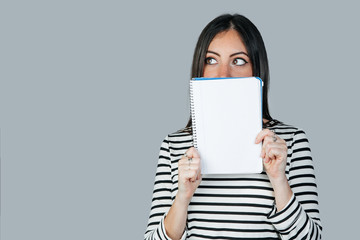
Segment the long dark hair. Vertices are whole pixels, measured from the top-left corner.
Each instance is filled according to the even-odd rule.
[[[237,31],[242,39],[249,55],[253,70],[253,75],[262,79],[264,83],[263,90],[263,110],[262,108],[263,117],[269,120],[273,120],[269,113],[268,100],[269,78],[269,71],[267,55],[264,43],[261,35],[257,28],[250,20],[243,16],[238,14],[223,14],[211,21],[203,30],[200,35],[195,48],[192,65],[191,78],[198,77],[202,77],[203,75],[206,53],[211,42],[218,33],[232,29]],[[185,128],[188,131],[192,132],[192,125],[191,114],[189,120]]]

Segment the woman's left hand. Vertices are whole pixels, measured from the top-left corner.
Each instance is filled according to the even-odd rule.
[[[261,158],[263,158],[263,164],[266,172],[268,176],[271,181],[275,180],[282,180],[286,179],[285,172],[286,165],[287,159],[287,146],[285,140],[279,137],[272,131],[268,129],[263,129],[256,137],[255,143],[258,144],[263,141],[262,149],[261,154]]]

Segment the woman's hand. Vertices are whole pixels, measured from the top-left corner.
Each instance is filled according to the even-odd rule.
[[[181,158],[178,163],[178,188],[177,199],[184,203],[189,204],[194,193],[200,183],[202,178],[201,173],[200,156],[196,148],[192,147],[191,146]]]
[[[175,199],[166,217],[165,216],[164,224],[167,235],[172,239],[180,239],[183,234],[185,227],[186,227],[187,213],[188,206],[195,191],[201,182],[201,178],[200,157],[197,151],[194,147],[190,147],[186,152],[181,158],[178,163],[178,191]]]
[[[290,187],[287,179],[285,173],[287,158],[287,146],[285,141],[279,137],[273,132],[268,129],[264,129],[258,134],[254,143],[258,144],[263,141],[261,156],[263,160],[264,167],[267,174],[274,190],[275,199],[277,211],[281,211],[286,205],[290,200],[293,193]]]
[[[264,129],[257,135],[255,143],[258,144],[263,141],[262,149],[261,154],[261,158],[263,158],[263,162],[265,170],[271,182],[272,181],[282,181],[286,179],[285,172],[287,157],[287,146],[285,140],[277,136],[275,133],[268,129]]]

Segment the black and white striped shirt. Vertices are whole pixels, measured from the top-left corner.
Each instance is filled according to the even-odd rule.
[[[234,175],[203,175],[201,183],[195,192],[188,208],[187,224],[182,239],[313,239],[320,239],[322,229],[319,214],[317,188],[309,143],[304,131],[273,119],[266,127],[275,131],[277,135],[286,141],[288,149],[286,175],[290,186],[294,194],[285,208],[277,213],[273,189],[265,172],[258,174]],[[166,136],[161,145],[155,180],[151,209],[148,224],[144,238],[148,240],[163,239],[169,240],[164,227],[164,219],[174,200],[178,189],[178,161],[188,148],[193,146],[192,134],[183,129]]]

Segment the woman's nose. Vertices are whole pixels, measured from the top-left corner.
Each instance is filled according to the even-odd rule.
[[[231,77],[231,71],[230,66],[224,64],[219,66],[219,70],[218,73],[219,77],[223,78],[227,77]]]

